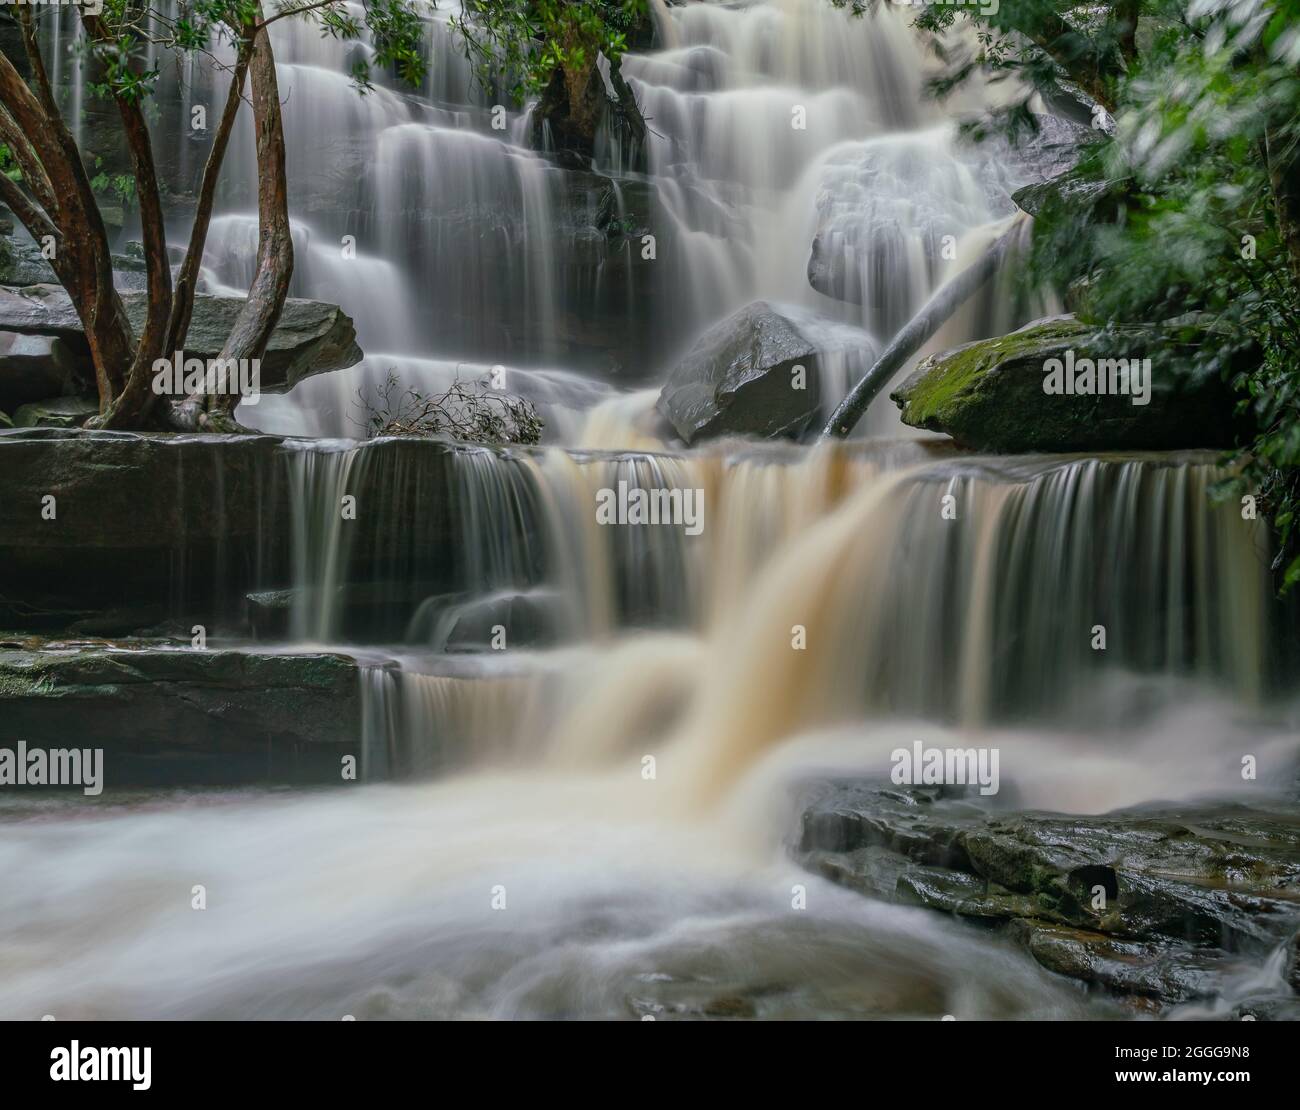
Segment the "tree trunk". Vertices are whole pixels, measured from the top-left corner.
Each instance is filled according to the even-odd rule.
[[[243,26],[242,35],[252,43],[248,66],[255,130],[258,171],[259,239],[255,273],[246,300],[219,355],[220,360],[261,360],[286,301],[294,263],[294,257],[288,206],[283,123],[274,56],[269,34],[262,29],[264,18],[259,3],[257,23]],[[230,390],[200,399],[202,403],[178,406],[177,419],[182,426],[192,425],[210,430],[239,430],[232,413],[240,397]]]
[[[229,141],[242,99],[249,59],[251,43],[241,39],[226,101],[203,172],[187,251],[179,271],[173,297],[171,317],[169,321],[166,354],[182,350],[191,320],[198,279],[214,206],[216,188]]]
[[[13,153],[29,189],[59,232],[56,272],[70,294],[90,346],[102,412],[120,390],[134,354],[134,338],[121,301],[113,285],[111,254],[106,229],[76,145],[60,114],[51,118],[7,57],[0,53],[0,101],[6,110],[0,118],[0,135]],[[28,50],[35,50],[34,37],[24,40]]]
[[[163,210],[149,131],[140,102],[120,96],[116,99],[131,156],[142,227],[142,243],[146,264],[148,300],[145,324],[120,392],[105,411],[101,397],[101,416],[96,423],[105,428],[138,427],[146,421],[157,398],[152,389],[153,365],[163,355],[172,305],[172,287]],[[100,18],[83,12],[82,18],[88,33],[95,42],[106,43],[110,37]]]
[[[913,318],[895,337],[885,351],[850,391],[823,427],[822,436],[843,438],[851,432],[874,399],[920,347],[927,342],[966,300],[995,273],[998,266],[1020,234],[1027,216],[1019,216],[976,262],[955,276],[937,290]]]

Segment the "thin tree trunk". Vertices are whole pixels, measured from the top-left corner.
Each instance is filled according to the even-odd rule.
[[[142,228],[142,243],[146,266],[148,300],[145,324],[120,393],[102,414],[97,424],[106,428],[136,427],[145,422],[157,398],[152,389],[153,365],[163,355],[172,305],[172,287],[163,210],[148,126],[138,100],[117,96],[116,100],[131,156]],[[92,40],[106,44],[111,39],[101,19],[83,12],[82,20]]]
[[[203,172],[187,251],[179,271],[173,297],[171,317],[168,324],[167,354],[182,350],[191,320],[197,285],[215,201],[215,192],[229,141],[242,99],[248,65],[251,44],[241,39],[225,104]]]
[[[259,239],[255,273],[246,300],[218,357],[220,361],[261,360],[283,309],[293,271],[294,257],[288,206],[284,132],[274,56],[269,34],[263,29],[264,17],[259,3],[257,21],[241,28],[242,36],[253,43],[248,66],[255,132],[258,174]],[[177,420],[184,426],[192,422],[210,430],[239,430],[232,413],[240,398],[233,390],[205,397],[202,405],[178,405]]]
[[[912,319],[898,334],[874,364],[854,386],[823,427],[822,436],[842,438],[850,434],[873,400],[922,345],[927,342],[966,300],[993,276],[1005,255],[1021,233],[1026,216],[1021,216],[992,244],[978,260],[940,287]]]
[[[1118,46],[1125,63],[1131,65],[1137,56],[1137,46],[1136,39],[1141,7],[1141,0],[1117,0],[1115,7],[1115,16],[1120,25]]]

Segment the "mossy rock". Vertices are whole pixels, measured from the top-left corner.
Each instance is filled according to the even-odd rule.
[[[1036,321],[1006,336],[974,342],[925,359],[892,395],[907,425],[949,435],[962,447],[996,453],[1158,450],[1231,447],[1244,432],[1233,416],[1234,402],[1228,386],[1216,376],[1199,375],[1194,368],[1199,343],[1184,338],[1154,339],[1147,329],[1121,329],[1103,333],[1069,315]],[[1129,394],[1063,394],[1045,392],[1047,361],[1049,360],[1151,359],[1148,402]]]

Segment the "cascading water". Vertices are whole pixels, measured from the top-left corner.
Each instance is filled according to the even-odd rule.
[[[885,5],[857,21],[820,0],[654,5],[659,45],[622,63],[651,128],[642,157],[603,131],[592,166],[577,169],[530,147],[524,113],[498,132],[442,10],[428,21],[429,81],[417,95],[382,88],[360,100],[346,86],[348,47],[284,20],[276,28],[295,205],[296,294],[340,302],[356,319],[365,362],[239,413],[268,432],[337,438],[290,443],[291,581],[264,584],[287,595],[285,648],[327,645],[363,660],[363,782],[328,796],[207,796],[59,823],[27,822],[0,843],[0,871],[14,879],[0,1016],[55,1009],[61,1016],[520,1017],[673,1015],[1057,1017],[1116,1016],[1112,1003],[1067,989],[1009,943],[837,888],[790,862],[791,786],[814,774],[888,775],[891,750],[914,741],[998,746],[1018,807],[1090,813],[1153,801],[1243,794],[1233,771],[1248,736],[1263,791],[1283,785],[1295,762],[1261,527],[1208,495],[1221,470],[1206,454],[992,459],[905,437],[887,406],[873,411],[867,439],[821,448],[731,443],[674,451],[650,415],[656,390],[641,389],[701,330],[757,297],[784,303],[823,352],[824,390],[834,401],[933,290],[1003,228],[1021,169],[968,145],[920,91],[927,64],[903,14]],[[359,415],[388,375],[427,391],[498,367],[548,420],[547,448],[506,450],[360,439]],[[246,286],[256,229],[247,191],[255,178],[246,131],[205,256],[210,289]],[[606,491],[698,494],[702,527],[600,522],[594,508]],[[658,250],[653,266],[633,265],[639,238],[591,268],[593,213],[647,199]],[[1016,304],[1003,277],[935,337],[939,346],[1003,331],[1053,306]],[[218,895],[199,923],[173,891],[199,877]],[[70,956],[52,946],[85,919],[109,924]],[[615,313],[620,334],[583,346],[583,322]],[[792,884],[808,887],[807,912],[791,912]]]

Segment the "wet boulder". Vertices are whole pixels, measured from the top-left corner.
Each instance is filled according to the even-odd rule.
[[[1234,424],[1232,394],[1220,377],[1197,369],[1197,345],[1173,334],[1121,328],[1103,333],[1069,315],[1035,321],[1008,335],[975,342],[926,358],[892,395],[907,425],[949,435],[961,446],[980,451],[1013,453],[1115,450],[1163,450],[1231,447],[1243,430]]]
[[[41,283],[50,283],[58,281],[49,262],[34,242],[10,236],[0,237],[0,284],[19,286]]]
[[[413,630],[417,638],[426,640],[438,651],[463,652],[490,651],[503,642],[516,647],[537,647],[557,642],[567,624],[562,597],[552,591],[537,589],[528,591],[503,591],[479,596],[432,599],[435,603],[423,608],[415,621]]]
[[[799,438],[815,420],[821,408],[821,384],[818,369],[819,349],[807,335],[797,313],[765,301],[756,301],[742,308],[705,333],[673,370],[658,399],[658,408],[686,443],[727,435],[746,435],[767,438]]]
[[[3,234],[0,238],[0,285],[22,287],[39,284],[58,284],[58,278],[50,263],[35,242],[22,236]],[[143,291],[146,287],[147,280],[141,245],[137,240],[126,244],[126,253],[112,255],[115,285],[121,290]]]

